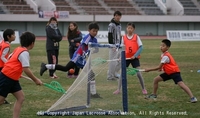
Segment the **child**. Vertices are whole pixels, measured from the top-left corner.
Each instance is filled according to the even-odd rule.
[[[139,36],[136,34],[134,34],[135,26],[133,23],[128,23],[127,26],[126,31],[127,29],[127,35],[124,35],[123,38],[123,42],[125,46],[126,50],[126,59],[127,57],[126,63],[126,67],[127,67],[131,64],[133,68],[138,68],[140,67],[140,63],[139,58],[140,60],[140,54],[143,48],[143,46]],[[147,94],[147,90],[145,89],[144,82],[143,78],[140,72],[137,72],[137,76],[140,82],[142,88],[142,92],[143,94]],[[120,93],[121,83],[121,79],[119,82],[119,88],[112,94],[118,94]]]
[[[64,72],[68,71],[72,68],[76,67],[77,66],[81,68],[83,68],[84,64],[80,66],[78,62],[81,61],[78,59],[82,59],[79,57],[85,56],[85,54],[89,51],[88,48],[88,44],[89,42],[94,43],[98,43],[96,38],[94,37],[97,35],[99,28],[98,24],[94,22],[95,23],[90,23],[88,27],[89,32],[90,33],[86,35],[83,39],[81,43],[76,51],[73,55],[72,59],[65,65],[67,66],[64,66],[56,64],[46,64],[42,63],[41,65],[40,74],[42,76],[44,72],[48,69],[53,70],[57,70],[64,71]],[[98,48],[95,48],[94,52],[97,52]],[[97,93],[92,93],[96,96],[97,95],[98,97]]]
[[[10,51],[10,43],[15,40],[16,37],[15,34],[14,30],[10,29],[6,29],[3,33],[3,37],[4,39],[0,44],[0,71],[1,71],[5,63],[6,61],[7,63],[7,59]],[[4,104],[8,104],[10,103],[6,100],[5,99]]]
[[[1,71],[3,67],[5,62],[7,62],[7,58],[9,54],[10,50],[10,43],[15,40],[16,37],[15,34],[14,30],[10,29],[6,29],[3,33],[3,37],[4,39],[0,44],[0,57],[1,55],[0,60],[0,71]]]
[[[158,76],[154,78],[153,90],[153,94],[150,95],[146,98],[157,98],[157,95],[158,83],[162,81],[166,81],[171,79],[177,84],[188,94],[190,98],[190,102],[193,103],[197,102],[197,101],[196,97],[194,97],[190,89],[184,83],[180,74],[180,71],[178,66],[172,56],[168,51],[171,45],[171,41],[167,39],[163,39],[160,48],[163,54],[161,56],[161,60],[160,64],[156,67],[155,68],[145,69],[145,72],[160,70],[162,70],[163,68],[164,73],[163,73]]]
[[[55,17],[51,17],[47,24],[46,29],[46,38],[47,36],[46,44],[46,48],[48,63],[51,64],[56,64],[58,63],[59,47],[59,43],[62,39],[62,36],[60,31],[58,27],[58,22],[56,18]],[[50,78],[54,79],[58,78],[55,73],[55,70],[49,70],[49,74]]]
[[[38,85],[42,85],[42,84],[41,80],[34,76],[30,69],[29,70],[30,65],[29,60],[29,54],[28,50],[31,50],[34,46],[35,39],[35,35],[29,32],[25,32],[20,36],[20,40],[21,46],[17,47],[9,57],[9,59],[5,64],[0,74],[0,104],[2,104],[6,97],[7,97],[8,93],[12,93],[15,96],[16,100],[15,105],[14,103],[13,118],[19,118],[20,114],[21,107],[24,100],[24,94],[20,85],[19,80],[22,73],[24,71],[25,74],[29,77]]]
[[[80,42],[82,39],[82,34],[78,29],[78,24],[77,26],[76,22],[71,22],[69,25],[67,34],[67,38],[69,43],[69,55],[71,60],[72,58],[74,53],[80,44]],[[79,69],[76,65],[74,75],[69,73],[68,71],[68,78],[74,78],[72,77],[76,78],[78,75],[80,68]]]

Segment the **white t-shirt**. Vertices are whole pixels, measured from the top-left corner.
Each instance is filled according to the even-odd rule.
[[[170,61],[170,60],[168,56],[163,56],[164,54],[164,52],[161,56],[162,57],[161,62],[161,63],[166,64],[164,63],[169,63]]]
[[[24,67],[30,67],[30,64],[29,59],[30,61],[29,52],[28,51],[24,51],[19,55],[18,59],[21,63],[23,68]],[[9,57],[12,56],[13,53],[12,52],[9,56]]]
[[[9,47],[8,47],[4,49],[1,56],[1,59],[4,63],[7,62],[7,58],[5,57],[8,53],[10,49]]]
[[[23,51],[19,56],[18,58],[21,63],[22,63],[22,67],[30,67],[30,64],[29,59],[30,61],[29,52],[27,51]]]

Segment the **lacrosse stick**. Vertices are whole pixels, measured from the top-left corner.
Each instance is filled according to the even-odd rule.
[[[43,83],[44,86],[51,89],[64,94],[65,92],[65,91],[59,82],[55,81],[51,81],[53,82],[50,82],[50,84],[46,83]],[[22,77],[31,81],[34,81],[30,78],[22,75],[21,77]]]
[[[134,75],[138,72],[144,72],[146,70],[144,69],[131,68],[127,68],[127,74],[130,75]]]
[[[93,60],[92,61],[92,65],[95,66],[106,63],[107,62],[116,61],[120,61],[120,59],[106,60],[100,57],[98,57]],[[132,59],[130,58],[126,58],[126,60]]]

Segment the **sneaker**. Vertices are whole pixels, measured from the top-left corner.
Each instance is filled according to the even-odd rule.
[[[197,98],[196,97],[192,97],[190,100],[191,103],[196,103],[197,102]]]
[[[115,76],[115,78],[119,79],[120,78],[120,74],[116,73]]]
[[[41,77],[43,74],[47,69],[45,65],[47,65],[45,63],[41,63],[40,74]]]
[[[97,94],[91,94],[91,98],[103,98],[99,95],[101,94],[95,93]]]
[[[6,100],[4,100],[4,104],[11,104]]]
[[[114,94],[120,94],[120,90],[117,89],[117,90],[112,93]]]
[[[54,72],[53,76],[56,78],[58,78],[58,77]]]
[[[54,74],[53,76],[49,76],[51,77],[49,78],[56,79],[59,77]]]
[[[145,89],[143,89],[142,92],[144,95],[147,95],[147,90]]]
[[[67,78],[73,78],[73,75],[67,75]]]
[[[151,94],[145,98],[148,98],[153,99],[157,98],[157,95]]]
[[[110,81],[115,81],[119,78],[112,77],[111,79],[111,77],[106,79],[109,81],[112,80]]]

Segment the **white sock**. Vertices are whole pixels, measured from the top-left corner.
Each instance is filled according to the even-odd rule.
[[[91,81],[90,82],[90,91],[92,95],[96,94],[96,89],[95,80]]]
[[[47,69],[52,70],[56,69],[55,68],[55,64],[47,64],[45,65]]]

